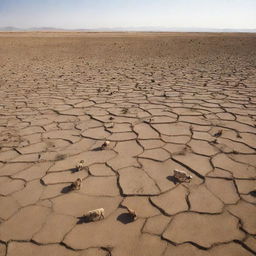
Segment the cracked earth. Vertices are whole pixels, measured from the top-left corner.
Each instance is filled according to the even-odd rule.
[[[185,256],[247,256],[256,255],[256,36],[252,34],[209,34],[91,33],[0,33],[0,40],[0,206],[0,256],[25,256],[41,255],[70,256]],[[89,210],[105,208],[105,220],[87,223],[80,220]],[[184,171],[193,177],[190,183],[177,183],[173,178],[174,169]],[[78,178],[82,179],[81,190],[71,191],[67,188]],[[84,160],[87,168],[75,173],[74,169],[79,160]],[[130,221],[126,207],[136,210],[138,219]],[[105,139],[111,142],[105,150],[99,149]]]

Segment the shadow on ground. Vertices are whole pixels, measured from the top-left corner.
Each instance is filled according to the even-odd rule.
[[[133,216],[132,218],[131,214],[127,213],[123,213],[121,214],[117,217],[117,219],[118,221],[124,224],[128,224],[134,221]]]

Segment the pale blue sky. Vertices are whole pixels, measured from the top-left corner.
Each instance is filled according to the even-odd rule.
[[[145,26],[176,27],[229,28],[256,29],[256,0],[0,0],[0,27],[7,26],[12,26],[24,28],[31,27],[45,27],[76,28],[128,27]]]

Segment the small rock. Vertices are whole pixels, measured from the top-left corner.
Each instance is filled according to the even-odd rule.
[[[220,137],[222,134],[222,130],[220,130],[212,136],[216,137]]]

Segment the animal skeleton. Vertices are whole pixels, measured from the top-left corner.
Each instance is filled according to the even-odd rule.
[[[129,109],[125,107],[122,109],[122,113],[124,114],[127,114]]]
[[[105,141],[101,146],[101,148],[102,150],[109,146],[110,142],[111,141]]]
[[[175,169],[174,172],[174,177],[180,182],[190,182],[190,181],[192,178],[192,176],[187,174],[186,172]]]
[[[71,184],[72,189],[76,190],[80,190],[82,182],[82,180],[83,179],[79,178]]]
[[[102,208],[98,208],[100,209],[97,209],[90,211],[86,214],[83,216],[89,221],[98,221],[102,219],[104,219],[104,209]]]
[[[113,128],[114,127],[114,123],[112,122],[109,123],[105,126],[108,128]]]
[[[127,207],[126,207],[129,213],[133,219],[134,220],[138,219],[137,218],[137,215],[135,211],[136,210],[131,209]]]
[[[77,171],[81,171],[84,167],[84,160],[82,160],[76,165]]]

